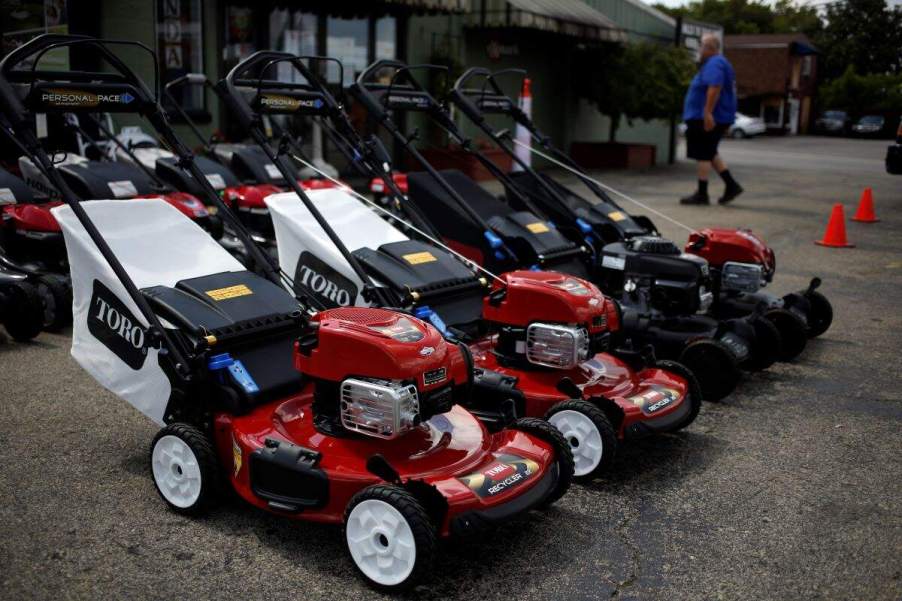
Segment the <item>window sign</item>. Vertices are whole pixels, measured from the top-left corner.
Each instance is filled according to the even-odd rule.
[[[163,84],[187,73],[204,73],[201,0],[157,0],[157,50]],[[193,85],[180,86],[173,90],[173,96],[187,112],[201,112],[205,110],[204,91],[201,86]]]
[[[385,17],[376,20],[375,27],[376,36],[375,51],[375,60],[396,59],[396,18],[392,17]]]
[[[251,7],[230,5],[226,7],[225,42],[223,49],[223,59],[226,67],[230,68],[251,55],[256,49],[254,36],[255,26],[255,12]]]
[[[349,86],[368,65],[368,19],[351,19],[329,18],[327,24],[327,40],[326,55],[341,59],[344,69],[344,81],[339,82],[339,67],[333,63],[328,64],[327,69],[328,82],[333,83],[341,83]]]

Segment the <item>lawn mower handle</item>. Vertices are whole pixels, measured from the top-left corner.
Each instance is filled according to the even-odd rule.
[[[530,174],[539,186],[560,208],[565,215],[570,215],[579,230],[586,234],[584,226],[562,196],[540,176],[506,143],[505,138],[510,139],[510,131],[500,132],[493,129],[486,120],[484,109],[472,101],[470,97],[478,96],[483,100],[495,100],[499,109],[493,112],[507,115],[528,129],[533,137],[541,141],[546,137],[539,132],[531,120],[500,87],[495,80],[496,75],[510,73],[519,73],[526,74],[526,70],[514,69],[507,69],[493,73],[484,68],[475,67],[466,71],[456,82],[449,96],[451,102],[458,106],[464,114],[524,171]],[[470,149],[472,154],[498,179],[502,181],[507,189],[514,191],[527,208],[538,215],[544,214],[525,194],[521,193],[512,180],[479,151]],[[464,84],[476,77],[484,77],[482,89],[478,91],[464,88]],[[486,85],[490,85],[493,93],[488,96],[485,92]]]
[[[179,158],[179,166],[188,171],[197,182],[206,198],[221,211],[255,262],[271,281],[281,286],[281,281],[275,270],[272,262],[255,244],[238,219],[233,216],[194,161],[193,153],[178,139],[158,101],[158,95],[151,92],[139,77],[108,48],[110,44],[136,47],[148,53],[152,61],[155,81],[154,90],[158,90],[158,65],[154,53],[146,46],[137,42],[99,39],[85,36],[74,36],[58,34],[46,34],[30,41],[0,61],[0,80],[8,80],[11,76],[31,85],[27,97],[31,98],[35,83],[40,78],[80,82],[73,87],[108,90],[105,86],[110,84],[123,87],[132,98],[126,101],[122,93],[117,101],[106,101],[114,107],[93,105],[77,106],[47,106],[40,109],[67,112],[104,110],[137,113],[145,116],[164,141]],[[67,72],[41,71],[35,69],[42,55],[55,48],[86,44],[94,49],[117,73],[71,71]],[[28,112],[12,85],[0,89],[1,96],[13,95],[5,101],[13,109],[20,107],[20,129],[27,132],[25,139],[33,138],[36,145],[29,154],[34,154],[40,145],[27,122]],[[129,283],[124,285],[154,327],[162,329],[155,316],[117,261],[116,275]],[[86,216],[69,189],[73,203],[68,203],[89,232],[97,230],[93,225],[85,222]],[[28,70],[14,70],[15,66],[30,57],[35,57],[33,67]],[[35,155],[43,166],[53,171],[49,158],[41,152]],[[61,175],[50,173],[51,180],[62,182]],[[106,242],[94,240],[98,248]],[[105,258],[114,260],[111,250]]]
[[[33,39],[0,61],[0,112],[5,112],[11,120],[12,129],[30,157],[59,191],[64,201],[68,205],[148,323],[148,336],[151,346],[161,344],[172,356],[176,374],[185,384],[192,380],[184,349],[167,333],[146,299],[137,287],[81,205],[79,200],[55,167],[28,122],[28,111],[8,79],[14,67],[26,58],[44,53],[53,48],[87,43],[97,48],[126,79],[130,77],[137,81],[136,91],[150,93],[127,66],[110,53],[102,41],[84,36],[68,36],[56,34],[46,34]],[[32,68],[30,72],[33,84],[39,72]]]
[[[260,94],[263,84],[274,84],[270,87],[286,90],[299,90],[316,95],[328,109],[332,111],[335,101],[331,94],[324,94],[315,88],[311,80],[312,76],[300,57],[284,52],[258,51],[234,67],[219,84],[224,99],[229,108],[235,113],[241,124],[249,133],[251,137],[277,167],[291,189],[298,197],[351,268],[364,284],[364,299],[384,307],[392,306],[392,300],[383,288],[374,284],[372,279],[320,212],[292,174],[281,151],[274,150],[261,127],[260,114],[254,110],[238,89],[238,85],[244,83],[251,85],[253,81],[243,80],[239,78],[256,66],[263,64],[257,83],[257,93]],[[287,83],[264,80],[265,71],[279,62],[288,62],[308,80],[306,84]]]
[[[401,143],[411,156],[428,172],[430,176],[471,220],[482,228],[493,249],[502,255],[499,259],[507,258],[515,260],[517,256],[493,230],[489,224],[471,207],[463,199],[458,192],[425,158],[422,154],[400,130],[389,114],[385,106],[377,100],[371,92],[373,88],[388,89],[389,85],[383,84],[368,83],[364,80],[376,70],[383,68],[405,69],[411,82],[411,89],[426,96],[430,104],[428,114],[458,140],[465,141],[463,135],[458,132],[456,125],[441,108],[436,109],[438,102],[410,76],[405,64],[396,60],[381,60],[371,65],[360,74],[356,82],[348,88],[352,96],[363,104],[370,115],[378,121],[397,142]],[[420,65],[425,68],[432,65]]]
[[[503,69],[486,75],[487,82],[491,83],[498,96],[503,96],[509,104],[509,110],[505,112],[511,116],[518,124],[524,127],[529,131],[531,138],[556,159],[575,171],[575,175],[595,194],[604,201],[620,209],[620,206],[590,178],[585,175],[586,170],[579,165],[569,156],[552,144],[551,138],[542,132],[533,121],[511,98],[506,95],[497,83],[497,77],[502,74],[513,73],[527,75],[527,71],[523,69]],[[456,103],[461,99],[475,109],[481,112],[466,96],[474,95],[474,91],[463,88],[463,84],[468,80],[467,74],[473,71],[487,71],[480,68],[473,68],[464,73],[455,85],[454,92],[461,92],[458,96],[453,97],[452,101]],[[462,102],[457,105],[471,116],[464,107]]]

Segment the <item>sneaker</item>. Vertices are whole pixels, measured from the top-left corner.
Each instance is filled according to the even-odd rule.
[[[681,198],[679,202],[683,205],[706,205],[710,204],[709,196],[705,193],[697,191],[691,195],[686,197]]]
[[[727,188],[722,196],[718,200],[718,204],[724,205],[730,202],[740,195],[744,190],[741,186],[737,184],[736,186]]]

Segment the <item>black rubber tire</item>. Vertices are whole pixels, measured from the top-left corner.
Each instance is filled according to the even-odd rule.
[[[550,493],[542,502],[543,507],[550,506],[558,500],[567,492],[574,478],[574,461],[570,446],[558,429],[543,419],[532,417],[523,417],[515,420],[509,427],[532,435],[552,445],[555,450],[556,461],[558,468],[558,481]]]
[[[205,514],[221,500],[223,495],[223,489],[222,476],[214,444],[207,435],[194,426],[184,423],[172,423],[161,429],[153,439],[148,457],[151,478],[159,495],[171,510],[182,515],[199,516]],[[159,440],[168,435],[178,437],[190,447],[197,461],[201,474],[201,490],[197,500],[193,505],[185,508],[175,506],[166,499],[156,482],[153,472],[153,450]]]
[[[782,343],[779,361],[791,361],[804,351],[807,344],[808,330],[804,321],[800,317],[786,309],[777,308],[768,310],[765,316],[772,321],[780,332]]]
[[[72,291],[65,277],[52,274],[46,274],[38,277],[35,283],[43,306],[43,328],[47,331],[57,331],[72,323]]]
[[[833,312],[832,305],[826,297],[815,289],[806,295],[811,307],[808,316],[808,336],[813,338],[819,336],[827,331],[831,325],[833,320]]]
[[[351,562],[359,576],[371,587],[381,592],[394,593],[408,589],[416,584],[420,584],[431,575],[437,548],[437,535],[436,526],[430,519],[427,512],[420,502],[409,492],[397,486],[388,484],[379,484],[370,486],[360,491],[351,498],[345,510],[344,521],[345,526],[354,507],[364,500],[378,500],[390,505],[403,515],[409,526],[414,537],[416,558],[412,572],[404,581],[396,585],[387,586],[374,581],[361,571],[351,556]],[[346,535],[346,528],[343,528],[343,535]]]
[[[691,403],[691,408],[690,412],[685,419],[672,426],[665,431],[669,432],[676,432],[684,429],[694,422],[700,412],[702,403],[702,395],[701,388],[697,379],[692,371],[684,365],[676,361],[668,360],[658,360],[654,366],[658,368],[678,375],[682,377],[687,381],[688,389],[688,397],[687,401]]]
[[[702,400],[712,402],[719,401],[726,397],[735,389],[740,377],[740,372],[736,355],[722,342],[708,338],[693,341],[686,345],[680,355],[678,362],[687,367],[695,376],[700,387]]]
[[[585,482],[601,475],[610,469],[616,456],[619,445],[615,429],[606,414],[596,405],[588,401],[577,399],[573,399],[560,402],[552,406],[545,414],[545,420],[550,420],[554,414],[567,410],[582,413],[590,420],[598,431],[602,441],[602,457],[597,466],[589,473],[579,476],[573,475],[573,479],[579,482]],[[561,436],[561,440],[567,445],[575,469],[575,461],[572,454],[572,445],[560,431],[554,428]]]
[[[743,362],[742,367],[751,371],[760,371],[768,368],[778,361],[782,353],[782,335],[774,322],[766,317],[757,315],[751,322],[755,335],[755,339],[748,358]]]
[[[35,287],[30,283],[23,281],[19,281],[10,285],[14,302],[4,322],[5,329],[13,339],[20,342],[26,342],[35,338],[43,330],[43,312],[41,299]]]

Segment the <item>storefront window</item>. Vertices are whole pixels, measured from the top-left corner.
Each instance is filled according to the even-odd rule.
[[[351,84],[356,78],[368,65],[368,19],[349,19],[329,18],[327,22],[327,41],[326,54],[342,61],[344,69],[344,79],[341,83],[345,85]],[[339,83],[339,70],[337,65],[330,63],[327,67],[328,82]]]
[[[67,0],[46,0],[42,2],[15,0],[0,1],[0,32],[2,32],[2,47],[0,47],[0,56],[3,56],[36,36],[46,33],[68,33]],[[68,49],[59,48],[46,53],[41,62],[41,67],[47,69],[69,69]]]
[[[375,49],[375,60],[396,58],[396,19],[393,17],[385,17],[376,20],[375,27],[375,34],[376,38]]]
[[[255,36],[256,22],[254,9],[248,6],[238,6],[230,5],[226,8],[225,23],[225,43],[223,49],[223,57],[224,67],[226,71],[246,58],[256,50]]]
[[[204,73],[201,0],[157,0],[157,50],[163,83],[190,72]],[[173,95],[185,110],[194,116],[206,116],[204,88],[197,86],[181,86],[173,90]]]
[[[290,11],[286,9],[271,11],[270,18],[270,47],[282,51],[301,56],[313,56],[318,55],[316,42],[317,20],[316,15],[299,11]],[[278,79],[284,81],[294,78],[300,78],[300,74],[288,64],[279,64]]]

